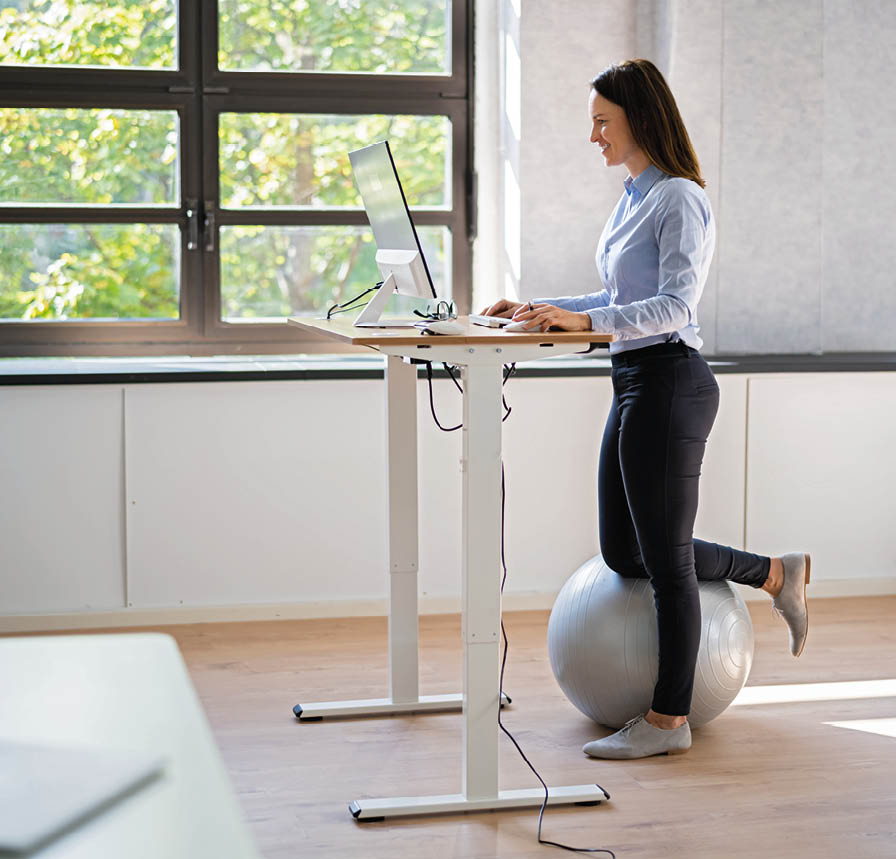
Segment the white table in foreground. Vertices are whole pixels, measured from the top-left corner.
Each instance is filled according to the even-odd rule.
[[[0,737],[6,740],[51,745],[97,745],[112,750],[148,752],[165,760],[164,774],[31,855],[46,859],[254,859],[259,856],[175,641],[167,635],[139,633],[131,634],[18,637],[0,638]]]
[[[390,599],[389,620],[390,698],[296,706],[299,719],[327,715],[361,715],[449,708],[449,703],[463,708],[462,790],[460,794],[355,800],[348,807],[357,821],[397,816],[495,809],[539,805],[545,796],[542,789],[499,791],[498,782],[499,639],[501,610],[501,453],[503,365],[590,350],[595,344],[609,344],[613,336],[588,332],[512,332],[469,325],[463,335],[426,335],[415,329],[355,329],[349,320],[316,320],[297,318],[288,321],[307,331],[353,345],[374,348],[387,356],[386,389]],[[462,635],[464,651],[463,694],[455,696],[430,696],[435,706],[418,694],[417,574],[418,570],[416,366],[420,361],[443,362],[462,367],[463,387]],[[549,788],[549,804],[595,804],[609,798],[596,784]]]

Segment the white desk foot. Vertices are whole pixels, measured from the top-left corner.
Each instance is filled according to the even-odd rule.
[[[353,817],[360,822],[372,822],[395,816],[410,816],[458,812],[470,812],[540,806],[544,799],[544,789],[501,790],[496,797],[480,799],[467,799],[461,794],[414,797],[399,797],[357,800],[350,803],[349,809]],[[609,795],[595,784],[558,787],[548,787],[548,805],[567,804],[593,805],[610,799]]]
[[[351,717],[433,712],[462,711],[462,693],[454,693],[442,695],[420,696],[416,701],[402,702],[395,702],[390,699],[371,699],[351,701],[323,702],[295,705],[293,712],[297,719],[302,722],[317,721],[325,717]],[[502,706],[512,703],[510,697],[504,694],[502,700]]]

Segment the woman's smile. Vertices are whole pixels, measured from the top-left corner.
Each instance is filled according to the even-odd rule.
[[[650,162],[633,137],[624,110],[618,105],[601,96],[596,90],[592,90],[589,100],[589,112],[591,120],[591,129],[590,140],[599,146],[605,161],[605,166],[625,165],[633,178],[648,166]]]

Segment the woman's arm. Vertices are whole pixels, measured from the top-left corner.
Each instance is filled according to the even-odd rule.
[[[503,299],[483,311],[484,315],[511,317],[516,321],[532,322],[531,330],[548,330],[552,327],[568,330],[589,330],[591,326],[590,320],[583,309],[609,305],[610,297],[607,289],[600,292],[581,296],[574,296],[546,299],[539,299],[526,303],[513,302]]]
[[[537,299],[527,305],[521,305],[513,315],[514,321],[527,323],[527,329],[533,331],[539,330],[544,331],[554,330],[583,331],[591,330],[591,319],[584,309],[608,305],[610,298],[607,289],[600,292],[581,296],[573,296],[544,299]]]
[[[609,291],[605,289],[598,292],[584,295],[533,299],[532,304],[544,303],[575,312],[585,312],[591,309],[608,306],[610,302]]]

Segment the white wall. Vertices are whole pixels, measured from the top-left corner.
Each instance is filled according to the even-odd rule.
[[[896,390],[892,373],[858,376],[846,373],[808,376],[763,376],[749,379],[749,422],[747,509],[747,543],[779,552],[810,545],[817,557],[819,576],[893,577],[896,572],[896,541],[892,520],[892,491],[896,483]]]
[[[77,613],[60,624],[92,623],[90,613],[117,610],[115,622],[250,615],[189,611],[211,606],[265,606],[257,616],[383,612],[386,598],[382,380],[0,387],[0,603],[0,629],[42,625],[30,615]],[[798,548],[813,551],[816,594],[896,591],[896,536],[889,521],[888,491],[896,482],[896,459],[890,446],[896,434],[896,373],[757,376],[721,375],[722,407],[706,456],[697,536],[742,547],[771,554]],[[607,377],[514,378],[507,386],[513,413],[506,423],[508,606],[547,605],[576,566],[597,552],[595,485],[597,446],[611,393]],[[429,414],[425,383],[418,388],[421,512],[421,605],[424,610],[456,610],[460,591],[460,435],[439,433]],[[443,424],[460,421],[460,397],[447,380],[436,380],[436,404]]]

